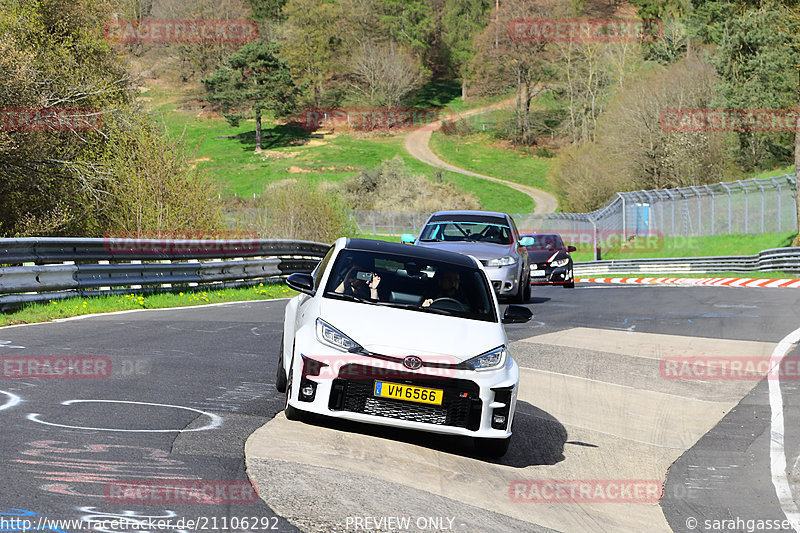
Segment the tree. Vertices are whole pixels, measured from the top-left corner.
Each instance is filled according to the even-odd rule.
[[[0,108],[23,108],[33,111],[73,108],[86,126],[34,130],[0,128],[0,224],[5,234],[77,234],[91,230],[96,216],[96,203],[103,199],[107,174],[96,161],[108,137],[101,127],[90,126],[89,119],[106,117],[129,104],[133,97],[127,72],[102,33],[103,23],[109,18],[114,6],[105,0],[26,0],[6,2],[0,16]]]
[[[289,0],[283,11],[286,18],[283,53],[287,59],[295,79],[301,84],[307,84],[311,90],[311,98],[314,107],[320,107],[322,97],[326,88],[325,83],[332,75],[338,64],[337,57],[343,47],[342,39],[336,32],[337,22],[342,15],[341,5],[335,1],[301,0]],[[327,21],[319,25],[318,21]]]
[[[420,60],[424,60],[427,54],[433,27],[432,13],[429,6],[423,0],[379,0],[378,5],[380,20],[387,31],[390,39],[411,50]]]
[[[419,67],[410,56],[394,42],[380,44],[374,43],[362,45],[359,51],[353,59],[352,74],[354,79],[353,88],[362,101],[371,106],[396,108],[402,104],[404,98],[421,84],[423,77]]]
[[[528,145],[535,143],[531,120],[531,103],[534,98],[546,90],[548,84],[555,80],[555,51],[549,42],[529,42],[513,38],[509,33],[509,25],[514,19],[537,18],[552,18],[561,9],[565,11],[569,8],[568,4],[557,2],[552,5],[534,4],[521,0],[509,0],[500,4],[499,10],[495,9],[491,16],[491,22],[476,40],[476,54],[472,62],[474,75],[473,79],[484,94],[501,94],[513,87],[515,89],[517,130],[515,142]]]
[[[728,22],[726,30],[721,36],[714,62],[721,79],[718,106],[728,108],[760,108],[797,109],[798,85],[797,73],[798,57],[797,49],[793,46],[792,35],[787,31],[789,22],[778,2],[765,1],[762,5],[752,8],[739,6],[735,15]],[[788,132],[742,132],[737,134],[739,145],[736,151],[739,162],[746,171],[783,164],[791,160],[795,136]]]
[[[255,20],[261,21],[271,19],[275,20],[281,18],[281,10],[287,2],[287,0],[247,0],[251,8]]]
[[[256,152],[261,151],[262,145],[261,119],[263,111],[270,110],[277,116],[285,116],[295,109],[298,90],[292,79],[288,64],[277,55],[280,47],[276,44],[263,41],[256,41],[247,44],[236,53],[228,58],[228,67],[217,70],[211,78],[202,80],[206,88],[208,100],[220,108],[230,124],[236,126],[245,115],[253,114],[256,122]]]
[[[491,0],[446,0],[442,21],[443,27],[443,40],[447,47],[448,59],[454,74],[460,78],[462,83],[462,101],[467,99],[467,80],[469,76],[470,63],[474,55],[473,41],[475,35],[485,28],[488,23],[491,4]]]

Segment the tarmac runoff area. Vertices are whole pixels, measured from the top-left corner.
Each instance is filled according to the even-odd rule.
[[[739,379],[709,379],[703,374],[671,375],[662,360],[671,357],[702,357],[707,372],[716,362],[746,357],[758,370],[760,361],[769,361],[776,343],[719,339],[588,328],[576,328],[528,337],[510,344],[511,350],[521,367],[520,389],[511,450],[501,460],[487,460],[472,456],[471,449],[462,439],[333,421],[290,422],[280,413],[248,438],[245,448],[248,475],[267,505],[303,531],[414,531],[427,530],[468,531],[672,531],[658,502],[669,467],[738,404],[758,384],[758,376]]]

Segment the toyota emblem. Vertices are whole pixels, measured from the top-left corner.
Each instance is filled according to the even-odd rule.
[[[416,370],[422,367],[423,362],[420,357],[414,356],[409,356],[404,358],[403,365],[407,368],[412,370]]]

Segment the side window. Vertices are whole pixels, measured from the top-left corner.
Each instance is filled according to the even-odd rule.
[[[321,283],[322,277],[333,254],[334,248],[332,245],[331,247],[312,273],[314,279],[314,283],[315,289],[319,289]]]

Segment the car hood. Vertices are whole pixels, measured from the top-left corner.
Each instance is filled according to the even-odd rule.
[[[543,263],[548,261],[552,256],[555,260],[556,257],[560,259],[566,257],[567,255],[566,251],[562,250],[536,250],[532,251],[528,250],[528,256],[531,263]]]
[[[368,350],[385,355],[402,356],[408,355],[427,356],[452,356],[456,364],[507,343],[502,324],[403,309],[323,298],[319,309],[321,318],[338,329]]]
[[[417,244],[420,246],[435,248],[473,256],[479,260],[486,260],[511,255],[517,255],[513,250],[513,245],[477,242],[454,241],[456,242],[421,242]]]

